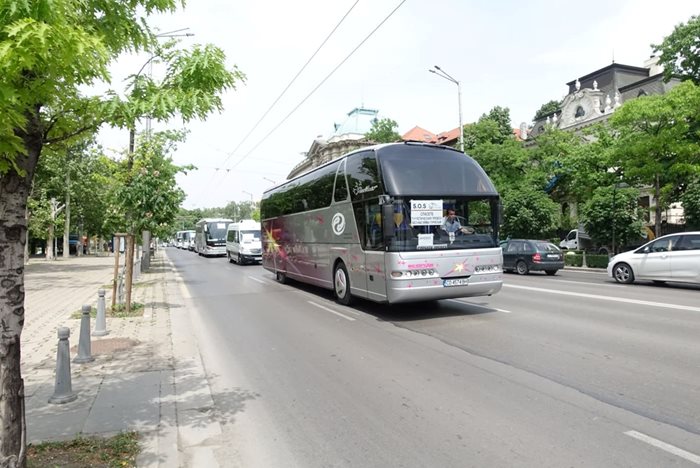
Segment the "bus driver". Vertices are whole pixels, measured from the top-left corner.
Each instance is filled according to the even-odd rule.
[[[449,234],[451,233],[472,234],[474,233],[474,229],[468,226],[462,226],[457,217],[454,209],[447,209],[447,215],[444,219],[440,228]]]

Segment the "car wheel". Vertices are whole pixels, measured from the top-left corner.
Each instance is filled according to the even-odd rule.
[[[550,276],[552,276],[556,275],[556,274],[558,270],[545,270],[546,274]]]
[[[287,281],[286,273],[285,275],[283,272],[277,271],[276,274],[276,280],[281,284],[285,284]]]
[[[334,277],[334,290],[337,302],[343,305],[350,305],[352,301],[352,296],[350,292],[350,282],[346,267],[342,262],[339,262],[335,270]]]
[[[614,266],[613,271],[613,276],[617,282],[625,284],[631,284],[634,280],[634,275],[632,269],[628,264],[624,263],[619,263]]]
[[[526,275],[530,272],[525,262],[521,260],[516,263],[516,270],[519,275]]]

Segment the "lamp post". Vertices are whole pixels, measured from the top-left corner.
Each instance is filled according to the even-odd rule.
[[[243,190],[241,191],[244,193],[250,195],[251,201],[252,204],[253,202],[253,194],[250,192]]]
[[[266,180],[266,181],[270,182],[275,185],[277,184],[277,182],[273,180],[263,176],[262,179]]]
[[[464,140],[462,118],[461,91],[461,85],[459,81],[451,76],[446,72],[436,65],[434,65],[434,69],[429,69],[428,71],[453,83],[457,85],[458,95],[459,122],[459,140],[460,150],[464,153]]]

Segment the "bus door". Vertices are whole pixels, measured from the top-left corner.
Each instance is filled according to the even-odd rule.
[[[375,202],[366,202],[366,233],[364,247],[365,263],[365,272],[368,295],[368,298],[375,300],[385,300],[387,287],[385,262],[384,241],[382,227],[380,205]]]

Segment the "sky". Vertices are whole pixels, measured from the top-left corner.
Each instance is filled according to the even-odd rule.
[[[151,18],[150,22],[160,33],[186,28],[193,36],[180,38],[182,47],[211,43],[225,50],[228,66],[237,66],[248,78],[223,96],[224,111],[210,115],[205,122],[151,122],[154,131],[170,128],[187,129],[190,135],[172,156],[177,165],[193,164],[199,169],[178,176],[178,182],[187,195],[183,205],[186,209],[222,207],[232,201],[259,200],[264,190],[284,180],[292,168],[301,161],[316,137],[329,138],[335,123],[342,123],[350,111],[359,106],[379,110],[379,117],[396,120],[400,135],[417,126],[437,133],[456,128],[459,122],[457,85],[428,72],[435,64],[461,82],[463,123],[473,122],[496,105],[509,108],[514,128],[531,120],[541,104],[565,96],[568,82],[614,62],[641,67],[652,51],[650,44],[661,42],[677,25],[700,13],[699,0],[593,0],[575,3],[550,0],[512,1],[420,0],[190,0],[183,11]],[[138,72],[148,56],[123,56],[112,67],[111,89],[122,92],[126,75]],[[128,131],[103,128],[97,140],[111,151],[123,151],[128,143]],[[301,74],[257,126],[260,119],[345,15],[344,20]],[[163,71],[153,66],[154,77]]]

